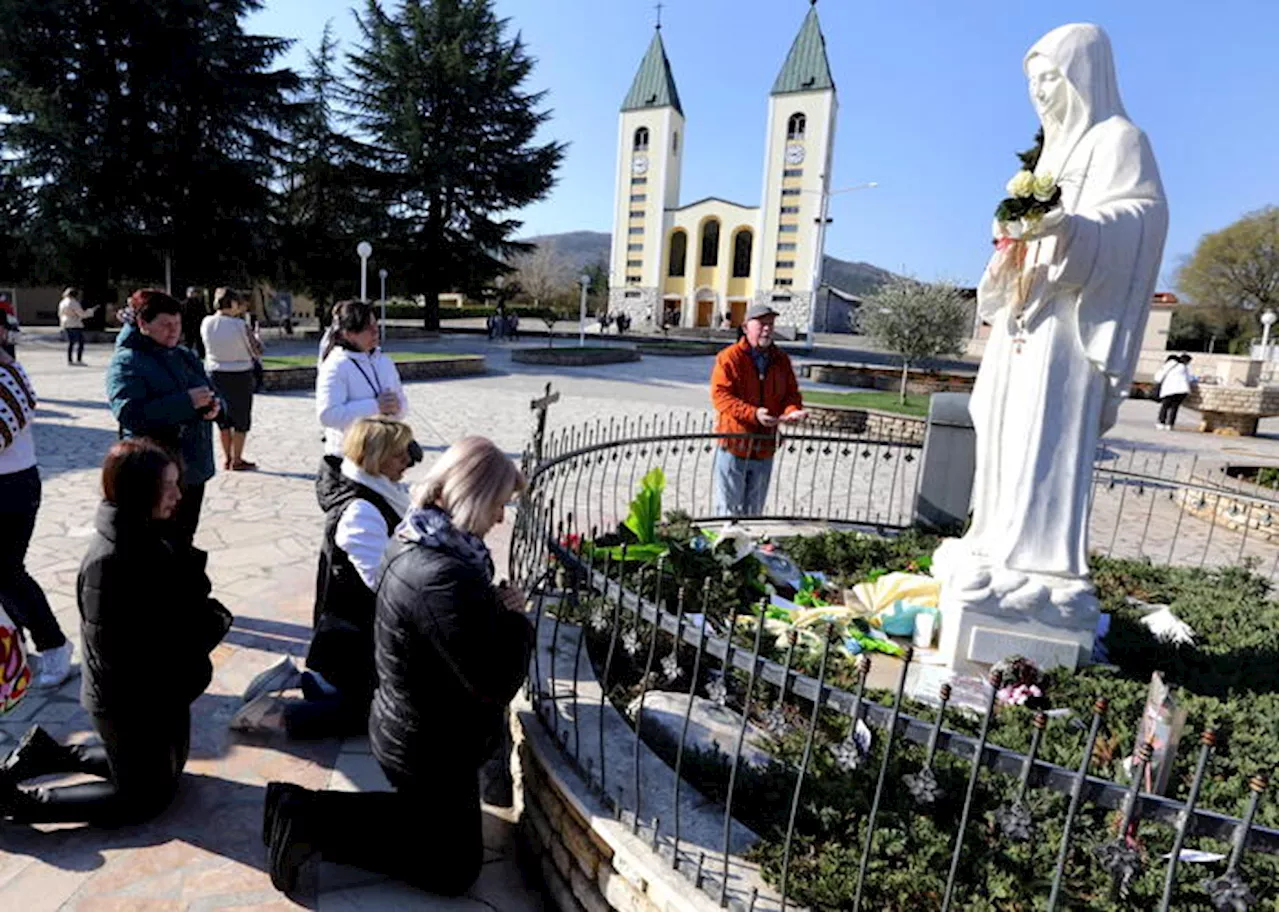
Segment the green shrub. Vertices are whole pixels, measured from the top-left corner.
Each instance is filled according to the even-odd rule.
[[[1280,611],[1267,581],[1243,568],[1202,569],[1157,567],[1143,562],[1095,558],[1091,566],[1100,599],[1113,620],[1104,644],[1112,664],[1047,673],[1046,692],[1050,706],[1071,711],[1069,716],[1051,718],[1040,749],[1041,760],[1076,769],[1094,701],[1104,695],[1111,705],[1089,772],[1123,782],[1122,763],[1131,750],[1153,670],[1161,672],[1189,714],[1167,795],[1184,801],[1192,780],[1201,729],[1216,728],[1221,737],[1197,806],[1239,817],[1248,797],[1247,777],[1260,769],[1273,777],[1277,764]],[[849,719],[823,711],[797,814],[788,879],[790,899],[815,909],[850,909],[886,732],[877,728],[871,756],[856,770],[841,768],[831,749],[848,731]],[[944,796],[931,809],[920,809],[912,800],[901,778],[923,767],[923,748],[899,743],[890,760],[864,892],[864,908],[909,911],[940,906],[969,769],[967,761],[940,751],[933,765]],[[995,811],[1012,797],[1015,779],[983,770],[965,837],[956,909],[1015,912],[1043,909],[1056,861],[1068,796],[1035,788],[1025,798],[1036,825],[1030,842],[1012,842],[995,825]],[[1174,833],[1168,825],[1142,822],[1137,829],[1145,864],[1124,901],[1111,900],[1108,880],[1090,850],[1114,838],[1117,814],[1086,804],[1076,822],[1062,908],[1103,911],[1157,906]],[[809,709],[803,704],[786,708],[790,729],[766,745],[775,759],[764,769],[739,768],[733,814],[762,837],[751,853],[775,888],[780,880],[789,812]],[[936,538],[913,531],[891,538],[832,531],[780,543],[801,567],[854,581],[886,571],[918,569],[936,545]],[[697,593],[703,577],[711,575],[715,594],[709,614],[724,618],[723,604],[745,604],[755,596],[755,569],[721,574],[710,554],[675,548],[660,584],[634,571],[674,609],[674,594],[682,583]],[[1159,644],[1139,622],[1142,611],[1129,597],[1168,604],[1198,635],[1194,646]],[[728,757],[686,752],[684,776],[712,801],[723,801],[727,792]],[[1019,706],[998,709],[988,734],[993,744],[1026,752],[1033,734],[1033,712]],[[622,709],[638,692],[646,649],[631,657],[618,646],[609,680],[611,700]],[[1276,858],[1247,852],[1240,871],[1266,909],[1275,910]],[[1220,874],[1224,864],[1181,865],[1173,908],[1208,909],[1199,881]],[[839,659],[828,664],[828,682],[849,689],[854,683],[853,662]],[[757,721],[778,696],[775,687],[758,683],[752,706]],[[972,714],[951,710],[947,727],[976,735],[979,721]],[[678,543],[688,538],[687,518],[673,515],[662,535]],[[1257,822],[1275,827],[1278,814],[1273,791],[1260,803]],[[592,631],[587,645],[599,675],[608,637]],[[747,677],[734,670],[729,676],[732,703],[740,708]],[[1227,853],[1223,842],[1189,836],[1185,847]],[[907,700],[903,712],[931,722],[936,710]],[[721,664],[703,657],[699,691]],[[650,738],[653,749],[673,760],[674,745]],[[665,633],[658,637],[657,656],[668,655],[673,643]],[[693,649],[680,646],[681,668],[692,668]],[[869,691],[866,698],[889,705],[889,692]],[[779,662],[782,657],[767,637],[763,654]],[[814,674],[813,661],[797,660],[792,664]],[[647,645],[651,629],[640,627],[636,639]],[[750,649],[747,629],[736,640]]]

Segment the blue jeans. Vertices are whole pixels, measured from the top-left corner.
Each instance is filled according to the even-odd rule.
[[[765,459],[750,459],[737,457],[724,449],[718,449],[714,461],[713,492],[713,506],[716,516],[757,516],[762,513],[767,495],[773,462],[772,457]]]

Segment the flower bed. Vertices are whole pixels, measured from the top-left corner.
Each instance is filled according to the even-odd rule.
[[[992,717],[990,741],[1011,750],[1025,751],[1034,733],[1034,702],[1060,712],[1048,719],[1040,759],[1073,769],[1080,763],[1082,728],[1100,694],[1111,701],[1107,725],[1095,748],[1091,773],[1104,779],[1122,780],[1153,670],[1162,672],[1188,714],[1186,733],[1172,772],[1169,796],[1185,801],[1195,765],[1197,731],[1215,727],[1223,736],[1197,806],[1239,816],[1248,798],[1247,776],[1257,769],[1276,769],[1278,610],[1264,580],[1240,568],[1206,571],[1098,559],[1093,567],[1100,597],[1113,622],[1103,642],[1112,664],[1034,677],[1041,701],[1024,680],[1022,690]],[[934,908],[940,904],[970,762],[939,752],[926,778],[923,747],[899,744],[889,758],[868,873],[867,897],[876,909]],[[817,718],[816,739],[791,848],[790,896],[816,909],[851,907],[885,734],[877,732],[867,757],[851,757],[846,749],[849,718],[825,710]],[[973,813],[966,836],[957,908],[1016,910],[1041,908],[1055,860],[1068,798],[1060,792],[1033,788],[1025,796],[1026,819],[1010,812],[1011,778],[984,770],[978,779]],[[653,526],[651,541],[632,544],[648,562],[631,560],[610,572],[628,588],[664,605],[668,612],[705,613],[708,625],[725,632],[736,615],[734,644],[749,653],[756,621],[748,615],[765,586],[759,562],[726,560],[732,541],[702,545],[687,516]],[[765,766],[739,765],[733,815],[763,837],[753,852],[773,884],[781,877],[789,801],[804,750],[804,709],[775,700],[776,688],[758,685],[749,720],[771,735],[762,745],[773,759]],[[660,633],[649,646],[650,628],[634,623],[616,639],[605,636],[607,603],[586,599],[576,616],[590,631],[587,650],[599,673],[612,655],[608,681],[612,703],[624,712],[642,687],[653,650],[663,661],[648,679],[650,691],[670,687],[674,671],[685,689],[697,650]],[[842,583],[893,570],[921,570],[936,542],[915,532],[889,539],[851,532],[778,542],[804,570],[820,570]],[[1090,850],[1112,842],[1117,818],[1112,810],[1086,803],[1075,823],[1073,844],[1079,847],[1065,870],[1066,909],[1120,909],[1108,894],[1108,878]],[[1138,862],[1124,907],[1153,907],[1160,895],[1173,832],[1169,826],[1143,820],[1133,832]],[[724,755],[686,751],[683,776],[712,800],[725,800],[732,766]],[[1145,609],[1129,599],[1166,604],[1198,634],[1195,646],[1159,643],[1139,620]],[[713,702],[742,706],[748,676],[736,668],[721,676],[718,663],[703,662],[694,688]],[[1240,870],[1265,908],[1274,909],[1275,858],[1248,852]],[[1181,871],[1173,908],[1207,907],[1200,881],[1222,873],[1222,861]],[[800,637],[794,657],[784,657],[787,640],[764,636],[759,655],[812,673],[821,656]],[[851,652],[832,649],[826,681],[840,688],[853,688],[858,666]],[[976,733],[978,720],[951,710],[945,724],[958,732]],[[582,549],[593,562],[616,559],[609,539]],[[1222,842],[1191,835],[1184,848],[1226,852]],[[1276,805],[1269,795],[1259,806],[1259,823],[1276,826]],[[904,711],[921,720],[935,719],[935,709],[906,701]],[[652,748],[671,757],[673,745],[650,737]],[[867,699],[888,704],[892,694],[868,690]],[[665,549],[660,573],[655,556]]]
[[[407,381],[481,375],[486,372],[485,359],[480,355],[423,355],[416,353],[393,353],[392,357],[402,381]],[[270,356],[264,360],[265,369],[263,381],[264,389],[269,392],[315,388],[317,370],[314,358],[308,356],[304,359],[310,362],[310,366],[294,365],[283,359],[277,359],[277,364],[273,365]]]

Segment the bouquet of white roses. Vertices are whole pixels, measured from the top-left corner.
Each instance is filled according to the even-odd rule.
[[[1000,285],[1013,286],[1018,307],[1026,302],[1030,282],[1025,267],[1028,240],[1033,239],[1062,218],[1061,201],[1062,191],[1054,175],[1047,173],[1037,175],[1035,171],[1043,146],[1043,131],[1039,131],[1033,148],[1017,154],[1023,166],[1008,182],[1006,189],[1010,195],[997,205],[993,226],[996,254],[990,267],[993,276]]]
[[[1036,175],[1035,170],[1042,152],[1043,135],[1043,131],[1037,133],[1035,145],[1031,149],[1017,154],[1023,166],[1005,185],[1009,196],[1000,202],[995,211],[995,236],[998,241],[1003,239],[1020,240],[1034,235],[1044,219],[1060,206],[1062,191],[1054,175],[1047,173]]]

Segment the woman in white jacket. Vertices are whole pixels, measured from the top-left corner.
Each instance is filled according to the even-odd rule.
[[[407,413],[407,402],[399,376],[391,359],[379,349],[379,329],[374,308],[366,302],[356,301],[338,305],[341,316],[334,326],[317,372],[316,395],[316,414],[324,430],[324,454],[317,478],[317,498],[322,502],[320,490],[331,483],[340,470],[344,433],[356,419],[380,415],[401,420]]]
[[[1192,377],[1187,366],[1192,358],[1185,353],[1177,356],[1171,355],[1153,378],[1158,385],[1158,397],[1161,404],[1156,428],[1171,431],[1176,423],[1178,409],[1190,393]]]

